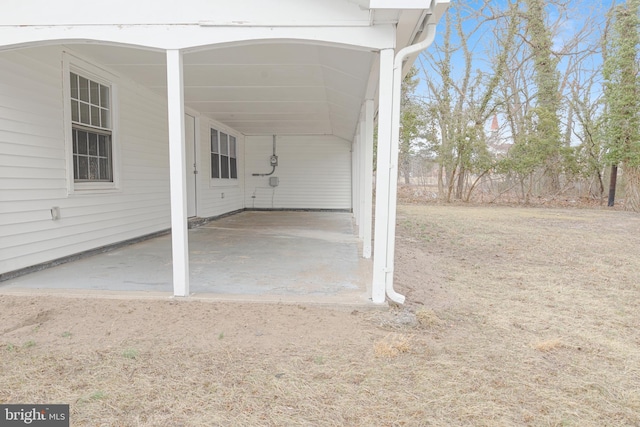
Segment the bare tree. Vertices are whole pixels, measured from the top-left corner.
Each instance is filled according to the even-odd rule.
[[[514,15],[482,17],[491,5],[488,1],[479,11],[469,11],[459,4],[454,4],[447,18],[447,24],[442,43],[432,52],[427,53],[422,62],[422,69],[426,76],[428,90],[426,97],[427,109],[430,119],[438,123],[439,132],[437,141],[433,141],[438,160],[438,185],[440,197],[448,201],[454,199],[469,200],[481,177],[489,173],[494,165],[494,160],[487,148],[487,136],[484,128],[488,118],[496,111],[495,94],[507,66],[508,51],[513,44],[515,30]],[[479,32],[491,31],[484,27],[484,23],[490,22],[495,24],[506,19],[507,24],[503,26],[506,36],[499,38],[498,49],[489,69],[482,71],[476,68],[477,63],[470,45],[471,39],[479,37]],[[434,74],[440,76],[439,80],[428,78]],[[474,22],[473,28],[469,29],[469,22]],[[457,78],[452,77],[458,71]],[[457,58],[454,65],[454,54]]]
[[[469,200],[484,180],[498,196],[515,194],[522,203],[528,203],[536,196],[556,198],[572,191],[576,194],[585,182],[594,196],[601,198],[604,186],[602,128],[600,95],[600,67],[589,65],[599,53],[598,31],[602,22],[600,10],[587,1],[561,0],[533,0],[498,2],[485,1],[473,4],[454,2],[447,16],[447,25],[435,48],[421,57],[421,70],[425,75],[426,88],[424,96],[426,123],[434,123],[438,130],[423,139],[438,163],[438,195],[445,200]],[[496,154],[494,146],[499,132],[501,139],[511,142],[507,153]],[[500,132],[488,131],[489,120],[494,117],[501,122]]]

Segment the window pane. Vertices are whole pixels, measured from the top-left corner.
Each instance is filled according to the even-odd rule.
[[[230,157],[234,158],[237,157],[236,154],[236,138],[232,136],[229,136],[229,153]]]
[[[98,144],[98,155],[102,157],[107,157],[108,155],[107,148],[106,144],[107,144],[106,136],[104,135],[99,135]]]
[[[102,109],[100,110],[101,118],[101,126],[104,128],[110,129],[110,121],[109,110]]]
[[[112,175],[110,137],[107,135],[102,135],[77,129],[73,129],[74,169],[74,176],[76,180],[93,181],[113,181]]]
[[[109,108],[109,87],[102,85],[100,85],[100,103],[99,105],[104,108]]]
[[[74,179],[78,179],[78,156],[74,154],[73,159],[74,175]]]
[[[78,174],[75,179],[82,180],[87,180],[89,175],[88,172],[88,158],[84,156],[78,156]]]
[[[89,179],[92,180],[98,180],[99,178],[98,163],[98,158],[96,157],[89,157]]]
[[[235,179],[237,179],[237,162],[236,158],[231,158],[230,161],[230,178]]]
[[[226,179],[230,178],[229,177],[229,157],[227,156],[221,156],[221,178]]]
[[[93,126],[100,127],[101,125],[100,121],[101,119],[100,111],[99,107],[93,106],[91,106],[91,125]]]
[[[87,146],[87,133],[83,131],[76,131],[77,133],[77,153],[80,154],[86,154],[88,153]]]
[[[219,153],[218,144],[218,133],[215,129],[211,129],[211,152],[214,153]]]
[[[93,133],[89,133],[88,136],[89,146],[88,144],[89,149],[88,150],[89,155],[93,156],[97,156],[98,154],[98,145],[97,143],[98,135]]]
[[[99,84],[95,82],[91,81],[90,82],[90,100],[91,104],[96,105],[100,105],[100,91]]]
[[[78,77],[75,73],[70,73],[70,80],[71,98],[76,99],[78,99]]]
[[[80,118],[79,122],[86,124],[90,124],[90,113],[89,104],[81,103],[80,103]]]
[[[219,178],[220,176],[219,163],[219,155],[217,154],[212,153],[211,156],[211,177],[214,178]]]
[[[228,155],[229,153],[227,140],[228,142],[228,135],[226,134],[221,132],[220,135],[220,153],[224,155]]]
[[[78,101],[72,100],[71,103],[71,109],[72,117],[72,121],[77,122],[79,122],[79,110]]]
[[[109,160],[105,158],[100,158],[99,161],[99,178],[100,180],[111,181]]]
[[[83,101],[89,102],[90,101],[89,96],[89,80],[83,77],[79,76],[79,99]]]

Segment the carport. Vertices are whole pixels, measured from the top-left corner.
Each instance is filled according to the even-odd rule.
[[[364,27],[356,29],[338,28],[333,33],[295,39],[298,35],[273,39],[271,35],[252,38],[231,27],[220,33],[229,40],[225,43],[197,45],[202,41],[189,39],[189,47],[162,51],[104,44],[71,44],[70,49],[131,79],[162,96],[167,96],[171,198],[172,271],[174,296],[188,296],[197,291],[189,270],[195,266],[190,249],[192,234],[185,233],[189,217],[209,218],[225,211],[248,208],[329,210],[353,213],[361,245],[360,256],[369,259],[372,254],[372,191],[374,106],[380,79],[376,48],[393,45],[394,34],[390,29],[375,31]],[[210,119],[242,134],[238,141],[238,184],[202,180],[209,175],[208,125]],[[304,162],[324,145],[323,139],[332,140],[347,163],[328,160],[310,180],[305,180],[308,170],[293,170],[296,162]],[[269,194],[269,170],[279,179],[278,192],[289,191],[278,204]],[[260,159],[256,153],[266,150],[280,156],[280,163],[272,171],[267,152]],[[390,69],[393,57],[391,50],[386,48],[384,59]],[[284,257],[279,264],[297,262],[297,258]],[[231,205],[230,199],[242,199],[241,204]],[[305,183],[293,189],[294,182]],[[313,200],[304,196],[313,193]]]
[[[35,7],[36,0],[26,0],[0,19],[0,49],[9,95],[4,98],[11,116],[6,125],[13,167],[7,179],[9,214],[5,224],[5,246],[0,247],[1,275],[171,229],[171,236],[140,244],[159,244],[125,256],[121,268],[105,266],[113,275],[124,269],[132,274],[124,282],[137,286],[171,286],[175,296],[222,292],[244,283],[248,293],[274,292],[297,293],[303,284],[334,283],[320,293],[368,283],[365,292],[374,303],[405,301],[393,288],[396,192],[401,81],[415,59],[434,40],[437,23],[447,8],[448,0],[291,0],[274,2],[255,0],[221,4],[204,0],[188,0],[178,5],[167,0],[158,0],[153,8],[132,8],[129,1],[119,0],[98,15],[86,2],[67,0],[49,8]],[[303,212],[286,227],[220,226],[228,221],[262,216],[245,210],[271,209],[263,218],[289,217],[291,210],[307,211],[311,222],[295,228]],[[366,263],[370,280],[331,279],[326,272],[354,274]],[[373,169],[374,125],[377,120],[377,137],[375,230],[373,224]],[[314,223],[324,217],[354,222],[327,230]],[[232,213],[237,215],[188,231],[189,218],[207,221]],[[145,264],[155,252],[159,263],[146,266],[153,279],[137,276],[135,266]],[[350,246],[348,257],[340,246],[321,246],[328,243]],[[278,277],[264,279],[269,271],[279,271]],[[124,249],[100,257],[111,260]],[[241,271],[252,268],[252,280]],[[340,267],[345,259],[351,260],[351,267]],[[278,249],[284,240],[291,246]]]

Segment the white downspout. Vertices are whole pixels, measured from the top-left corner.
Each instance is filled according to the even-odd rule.
[[[404,60],[409,56],[427,49],[434,42],[436,31],[436,23],[428,23],[426,27],[426,37],[420,42],[406,47],[402,49],[396,54],[394,62],[393,77],[391,132],[391,164],[397,166],[398,162],[399,146],[402,69]],[[385,283],[386,293],[389,299],[399,304],[403,304],[405,300],[405,296],[396,292],[393,285],[393,268],[394,263],[395,247],[396,211],[397,207],[397,188],[398,168],[393,166],[390,170],[390,191],[388,205],[388,218],[387,261],[386,259],[387,270]]]

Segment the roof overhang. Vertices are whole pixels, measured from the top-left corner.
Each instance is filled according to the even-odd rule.
[[[356,130],[363,100],[375,97],[377,82],[377,53],[380,49],[401,48],[420,41],[426,21],[438,21],[448,5],[448,0],[331,0],[315,1],[287,0],[283,2],[299,14],[287,22],[274,22],[276,15],[263,16],[267,3],[262,0],[244,0],[216,14],[208,0],[184,0],[190,4],[200,4],[204,12],[195,15],[182,8],[179,14],[182,23],[168,24],[172,17],[161,7],[155,8],[151,15],[136,15],[138,10],[124,16],[125,23],[116,25],[111,22],[119,18],[115,6],[105,15],[90,14],[93,23],[79,24],[84,19],[77,13],[67,13],[78,0],[62,0],[50,14],[35,10],[41,25],[9,25],[28,12],[29,6],[45,0],[25,0],[18,8],[0,18],[0,40],[7,45],[19,46],[63,44],[82,57],[95,62],[162,95],[166,94],[166,49],[177,49],[183,52],[185,105],[192,110],[246,134],[332,134],[351,141]],[[56,19],[72,19],[71,25],[56,24]],[[126,6],[127,0],[114,0],[114,5]],[[241,6],[255,5],[247,14]],[[143,18],[157,21],[136,24]],[[407,60],[405,72],[416,57]],[[175,4],[170,0],[155,0],[160,3]]]

